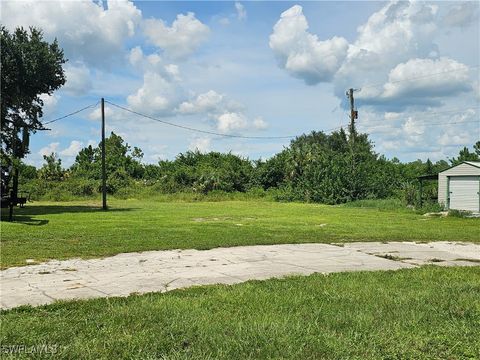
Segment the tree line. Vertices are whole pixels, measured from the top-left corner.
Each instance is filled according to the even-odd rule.
[[[274,156],[266,160],[252,160],[230,153],[189,151],[179,154],[174,160],[161,160],[156,164],[143,163],[143,151],[137,147],[132,147],[113,131],[106,140],[107,191],[111,194],[127,194],[138,189],[149,189],[151,193],[167,193],[188,192],[207,194],[213,191],[233,192],[272,191],[278,200],[316,202],[330,204],[336,204],[363,199],[400,198],[413,205],[416,199],[417,176],[436,173],[464,161],[480,159],[480,141],[475,144],[472,151],[466,147],[461,149],[457,157],[435,162],[420,160],[404,163],[395,158],[389,159],[376,153],[367,134],[356,134],[354,143],[350,142],[345,131],[341,130],[328,134],[314,131],[296,138],[285,148]],[[80,150],[71,166],[65,169],[56,153],[44,156],[44,164],[40,169],[22,163],[20,171],[22,189],[28,190],[36,197],[54,197],[59,194],[74,196],[94,196],[100,192],[101,180],[101,144],[94,146],[90,145]],[[427,198],[436,198],[436,184],[432,183],[425,188]]]

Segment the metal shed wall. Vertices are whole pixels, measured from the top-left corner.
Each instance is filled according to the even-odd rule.
[[[446,207],[447,201],[447,176],[480,176],[480,162],[471,164],[472,163],[465,162],[439,173],[438,176],[438,202]]]

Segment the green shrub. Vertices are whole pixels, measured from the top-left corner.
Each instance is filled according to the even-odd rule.
[[[442,205],[435,201],[424,201],[422,205],[422,207],[416,207],[415,211],[420,214],[431,213],[435,213],[443,211],[443,207]]]
[[[418,200],[418,189],[413,183],[409,182],[406,182],[401,185],[399,192],[398,190],[397,196],[406,204],[409,205],[413,205],[417,204]]]
[[[470,216],[473,214],[469,211],[465,211],[461,210],[452,209],[448,211],[448,216],[453,217],[461,218],[465,218]]]
[[[246,199],[247,198],[257,199],[262,198],[266,198],[268,194],[262,187],[256,186],[254,186],[250,188],[245,192]]]
[[[62,188],[65,188],[65,191],[70,193],[75,196],[92,196],[99,193],[98,190],[99,186],[98,181],[82,178],[71,178],[64,182]]]
[[[274,200],[276,201],[285,202],[297,201],[301,200],[301,196],[300,198],[295,192],[291,185],[286,184],[278,188],[272,188],[268,189],[268,193],[272,195]]]
[[[119,168],[109,175],[108,174],[107,183],[107,192],[111,194],[115,193],[122,188],[126,188],[130,187],[133,183],[132,179],[124,169]],[[101,189],[98,190],[101,191]]]

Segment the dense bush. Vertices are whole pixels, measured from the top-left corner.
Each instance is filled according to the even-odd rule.
[[[291,194],[285,198],[298,200],[336,204],[359,199],[385,197],[392,196],[397,186],[395,165],[374,153],[372,145],[365,134],[356,135],[354,141],[350,141],[344,131],[340,130],[329,135],[319,132],[313,132],[308,135],[303,135],[293,140],[290,146],[282,152],[282,158],[284,173],[279,176],[278,161],[273,162],[274,168],[270,173],[267,169],[262,169],[264,174],[276,174],[277,184],[283,184],[284,193],[290,190]],[[271,177],[263,176],[271,183]]]
[[[220,190],[228,192],[233,192],[235,191],[244,192],[251,187],[251,183],[252,173],[254,169],[252,163],[248,160],[237,156],[230,153],[226,154],[215,152],[204,154],[197,151],[193,152],[190,151],[183,154],[178,155],[174,161],[161,161],[159,164],[159,178],[171,188],[178,187],[178,190],[190,190],[201,193],[207,193],[214,190]]]
[[[121,189],[130,187],[133,183],[133,179],[129,175],[124,169],[120,167],[120,168],[116,169],[111,173],[108,174],[107,181],[107,192],[111,194],[115,193]]]
[[[28,193],[30,196],[31,200],[47,199],[48,200],[67,200],[79,197],[93,197],[99,194],[100,183],[96,180],[81,178],[69,178],[62,181],[46,181],[39,179],[32,180],[21,184],[21,190]]]
[[[239,198],[265,198],[280,201],[302,201],[335,204],[357,201],[352,204],[365,204],[376,199],[397,199],[395,204],[418,206],[418,176],[437,173],[448,167],[447,161],[429,162],[416,161],[402,164],[398,159],[389,160],[375,153],[373,147],[366,134],[357,134],[351,139],[341,130],[329,135],[319,132],[299,136],[280,152],[266,161],[252,161],[229,153],[225,154],[217,152],[204,153],[189,151],[179,155],[173,160],[161,161],[157,164],[142,164],[143,152],[137,147],[132,148],[119,136],[113,133],[106,139],[107,192],[118,197],[149,197],[161,194],[181,194],[189,199],[214,199]],[[20,165],[20,179],[21,189],[30,192],[33,199],[45,198],[54,200],[98,196],[101,191],[101,147],[88,146],[80,151],[70,169],[63,169],[55,153],[45,157],[45,163],[40,170],[25,164]],[[437,183],[426,181],[423,187],[423,208],[436,208]],[[458,157],[450,160],[451,164],[480,156],[480,143],[474,146],[475,153],[463,148]]]
[[[252,175],[252,183],[258,186],[262,187],[266,190],[270,188],[278,188],[285,184],[287,180],[287,172],[286,168],[287,160],[287,151],[284,150],[271,158],[265,161],[257,160],[259,161],[254,162],[255,170]]]

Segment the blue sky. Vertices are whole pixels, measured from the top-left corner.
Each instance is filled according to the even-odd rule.
[[[102,97],[133,110],[173,123],[219,133],[258,136],[296,135],[314,130],[328,130],[348,123],[345,90],[350,87],[362,89],[356,93],[359,114],[358,129],[371,133],[377,152],[406,161],[429,158],[435,160],[454,156],[462,146],[470,146],[480,138],[479,43],[479,2],[236,2],[80,1],[70,2],[48,1],[2,1],[2,22],[9,28],[34,25],[43,29],[47,40],[57,37],[69,60],[66,66],[67,84],[51,96],[45,96],[45,121],[97,102]],[[121,134],[130,144],[143,148],[146,162],[173,158],[179,153],[190,149],[228,151],[255,159],[270,157],[289,143],[287,139],[234,139],[185,131],[127,113],[107,104],[107,130]],[[30,164],[41,165],[43,155],[55,150],[66,165],[70,165],[81,146],[98,143],[100,134],[99,106],[51,125],[51,131],[35,133],[31,141]]]

